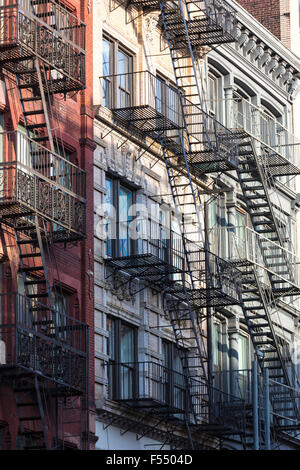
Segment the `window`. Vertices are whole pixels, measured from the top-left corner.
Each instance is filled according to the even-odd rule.
[[[250,392],[251,383],[250,378],[250,371],[248,370],[249,364],[249,346],[248,337],[242,334],[239,334],[238,343],[238,359],[239,365],[238,378],[239,394],[241,398],[247,398],[247,396]]]
[[[245,93],[240,90],[233,92],[233,128],[239,128],[244,129],[250,132],[254,133],[256,129],[253,129],[252,114],[255,108],[251,108],[250,97]]]
[[[107,222],[105,226],[106,234],[106,256],[130,256],[134,250],[134,246],[133,241],[130,236],[130,223],[131,219],[130,210],[135,198],[135,192],[129,188],[120,183],[120,179],[115,179],[108,176],[106,179],[106,186],[107,192],[106,196],[107,212]]]
[[[239,210],[236,210],[236,225],[235,230],[234,245],[232,249],[233,256],[239,258],[237,259],[241,259],[246,258],[247,254],[247,245],[246,247],[247,240],[246,225],[247,215]]]
[[[119,319],[111,317],[107,317],[107,328],[109,332],[108,347],[108,354],[110,358],[109,365],[109,372],[110,394],[111,398],[130,399],[134,397],[135,383],[135,371],[136,361],[137,339],[137,329]]]
[[[176,124],[180,125],[181,121],[181,112],[180,99],[176,89],[176,86],[168,81],[168,80],[157,75],[156,80],[156,110],[171,121]]]
[[[132,102],[132,88],[133,57],[124,50],[123,50],[118,41],[114,41],[109,39],[103,38],[102,45],[102,73],[103,77],[102,82],[102,91],[103,105],[111,109],[116,108],[122,108],[131,106]]]
[[[184,253],[182,243],[182,239],[180,226],[176,216],[172,215],[171,220],[171,243],[173,248],[172,251],[172,266],[181,270],[184,268]],[[181,281],[181,272],[172,275],[174,280]]]
[[[56,159],[58,160],[56,164],[52,166],[51,177],[53,179],[63,187],[67,189],[72,190],[71,181],[71,176],[72,166],[67,162],[71,162],[71,153],[66,151],[64,148],[55,145],[55,153],[62,157],[62,159]]]
[[[61,339],[67,340],[68,330],[67,326],[68,321],[67,316],[69,316],[70,312],[71,294],[62,289],[57,287],[54,293],[54,307],[56,312],[55,314],[56,318],[55,324],[57,333]]]
[[[222,334],[222,324],[214,321],[212,329],[212,336],[213,358],[214,384],[218,388],[222,389],[225,384],[226,377],[222,375],[223,365]]]
[[[218,81],[217,77],[211,74],[209,74],[208,79],[208,98],[209,96],[208,103],[208,114],[214,117],[218,116],[217,115],[218,103]]]
[[[181,357],[180,356],[180,352],[175,344],[167,341],[163,341],[162,348],[163,346],[163,365],[165,368],[165,372],[164,376],[165,380],[164,389],[164,400],[175,408],[181,410],[185,410],[185,405],[186,391]],[[183,357],[186,352],[182,350]]]

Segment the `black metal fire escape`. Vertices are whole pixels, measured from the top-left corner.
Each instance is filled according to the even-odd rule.
[[[236,135],[239,146],[239,166],[237,172],[243,196],[254,231],[259,235],[257,247],[261,254],[267,275],[267,281],[261,282],[257,268],[252,262],[245,266],[242,261],[238,264],[243,274],[241,287],[241,304],[248,328],[261,368],[266,367],[270,369],[270,378],[274,380],[270,388],[273,411],[278,414],[277,425],[279,429],[297,429],[300,425],[300,412],[295,389],[299,384],[288,349],[283,350],[280,339],[275,330],[274,322],[279,321],[274,316],[279,298],[287,296],[298,295],[300,291],[295,279],[295,267],[289,258],[288,252],[284,249],[285,233],[284,228],[276,214],[274,204],[271,200],[270,191],[276,189],[276,177],[284,175],[295,175],[300,173],[299,169],[269,146],[255,140],[249,133],[238,130]],[[287,386],[283,396],[279,400],[276,396],[279,382]]]
[[[188,357],[182,357],[182,363],[188,394],[188,401],[185,413],[185,421],[191,449],[194,445],[190,424],[197,425],[203,421],[203,416],[207,416],[209,389],[207,361],[205,324],[206,320],[205,307],[238,304],[237,282],[238,272],[233,266],[209,252],[205,243],[200,212],[200,204],[195,177],[202,177],[209,173],[237,169],[236,148],[233,134],[203,111],[202,93],[195,54],[200,47],[206,45],[215,45],[234,41],[235,13],[226,3],[183,1],[168,2],[158,1],[139,1],[133,0],[126,4],[144,8],[146,12],[150,10],[159,10],[161,14],[161,23],[165,39],[169,46],[176,84],[179,107],[178,118],[171,121],[163,116],[156,103],[153,110],[148,102],[145,106],[131,106],[124,108],[113,108],[115,116],[156,141],[161,145],[163,159],[165,163],[174,204],[177,209],[177,218],[184,257],[184,266],[181,271],[180,280],[165,276],[164,285],[165,309],[168,315],[179,351],[186,345],[190,344]],[[107,259],[108,264],[116,269],[123,269],[130,273],[129,265],[120,259]],[[148,285],[157,283],[157,279],[152,279],[142,258],[139,262],[142,276],[146,273]],[[192,385],[197,378],[201,380],[201,394],[198,387]],[[133,271],[134,265],[131,270],[133,277],[139,277],[138,273]],[[152,80],[150,87],[155,87]]]
[[[82,90],[84,86],[84,45],[85,25],[55,1],[29,0],[1,7],[1,29],[4,35],[0,41],[0,63],[9,78],[14,77],[19,96],[26,135],[16,131],[3,136],[7,141],[8,154],[4,160],[6,165],[2,170],[3,187],[0,209],[0,223],[14,232],[18,251],[25,296],[14,294],[14,318],[1,326],[3,336],[7,338],[7,361],[1,372],[3,377],[12,379],[20,423],[20,433],[25,439],[24,448],[31,449],[53,448],[58,446],[58,435],[50,441],[49,429],[52,425],[47,410],[47,402],[53,389],[55,400],[60,396],[84,396],[87,392],[87,327],[68,316],[68,312],[56,312],[51,284],[53,276],[51,261],[53,257],[52,240],[68,242],[82,239],[85,235],[84,173],[57,154],[57,134],[52,127],[59,125],[54,119],[52,112],[54,94]],[[8,324],[14,321],[14,327],[10,332]],[[59,438],[62,442],[64,437],[59,433]]]

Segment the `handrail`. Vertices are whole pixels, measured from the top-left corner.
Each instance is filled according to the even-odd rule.
[[[228,226],[226,227],[218,227],[210,229],[209,233],[211,237],[218,237],[218,240],[224,240],[223,235],[226,234],[226,244],[228,244],[227,253],[222,253],[223,256],[230,261],[236,259],[243,259],[248,260],[252,263],[270,272],[283,280],[283,282],[287,282],[294,286],[300,287],[300,258],[294,253],[286,248],[284,248],[279,244],[271,240],[247,226]],[[260,245],[261,242],[267,243],[264,246],[268,252],[267,254],[274,255],[274,258],[281,255],[284,259],[288,259],[295,269],[293,271],[293,277],[282,276],[279,272],[266,265],[260,250],[261,250]],[[213,250],[214,240],[211,238],[210,242]],[[239,232],[244,233],[244,236],[239,236]]]
[[[212,100],[206,100],[207,103],[211,103],[217,105],[224,103],[226,107],[223,111],[226,124],[230,129],[242,129],[253,136],[257,141],[262,143],[296,165],[299,165],[300,151],[300,139],[274,117],[269,115],[266,110],[250,102],[242,97],[227,98]],[[240,102],[242,110],[240,112],[237,105]],[[219,115],[218,108],[215,113]]]
[[[85,54],[85,46],[86,24],[68,10],[60,3],[53,0],[47,0],[47,2],[40,0],[40,3],[36,2],[33,7],[31,0],[24,0],[20,1],[13,0],[13,4],[4,5],[0,6],[0,17],[3,13],[5,18],[5,12],[11,10],[17,10],[26,16],[35,20],[44,28],[46,28],[54,34],[62,39],[67,40],[70,44],[81,52]],[[35,9],[40,9],[39,14],[46,12],[49,13],[49,9],[45,11],[45,5],[47,9],[49,3],[52,7],[52,11],[53,15],[48,15],[43,21],[42,17],[36,15]],[[55,23],[50,23],[54,16],[55,20]]]
[[[0,149],[5,159],[0,164],[0,169],[9,165],[17,165],[23,167],[24,170],[36,175],[46,180],[51,184],[59,187],[66,192],[84,201],[86,197],[86,178],[87,172],[58,154],[51,151],[42,145],[34,141],[34,139],[29,137],[20,131],[5,131],[0,133]]]

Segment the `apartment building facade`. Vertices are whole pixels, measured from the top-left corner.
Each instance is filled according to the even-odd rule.
[[[93,253],[92,218],[93,131],[92,88],[92,10],[90,2],[42,0],[26,0],[14,2],[2,2],[0,7],[1,133],[1,195],[0,199],[1,247],[0,406],[0,448],[4,450],[27,449],[88,449],[94,446],[93,408],[94,386],[93,336],[88,333],[93,331],[93,285],[91,281]]]
[[[149,449],[294,448],[299,445],[296,435],[299,424],[298,409],[297,349],[299,342],[299,272],[296,249],[296,215],[298,206],[295,182],[299,171],[299,142],[293,133],[293,108],[292,91],[297,84],[300,60],[235,1],[121,2],[123,1],[94,2],[93,32],[94,42],[93,74],[94,78],[94,137],[97,145],[94,154],[94,270],[95,328],[95,388],[97,449]]]

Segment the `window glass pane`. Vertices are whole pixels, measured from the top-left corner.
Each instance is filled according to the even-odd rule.
[[[113,220],[114,216],[113,195],[113,182],[110,178],[106,178],[105,185],[106,183],[106,188],[107,192],[105,196],[105,209],[107,213],[108,217],[108,221],[105,225],[105,230],[106,242],[105,240],[106,248],[106,255],[108,256],[112,256],[112,236],[114,228],[113,225],[116,222]]]
[[[130,219],[129,214],[129,210],[132,204],[132,191],[120,185],[119,202],[119,240],[120,256],[130,256],[130,247],[129,226]]]
[[[184,262],[183,258],[183,254],[182,239],[180,231],[180,226],[178,222],[176,217],[172,217],[171,227],[172,229],[171,238],[172,248],[173,246],[172,253],[172,263],[174,267],[178,268],[178,270],[182,270]],[[181,279],[181,274],[180,272],[172,275],[174,279],[180,281]]]
[[[118,107],[126,107],[130,106],[131,90],[131,74],[130,76],[131,68],[131,57],[126,54],[122,51],[118,50]]]
[[[236,255],[239,257],[245,257],[246,255],[246,215],[240,212],[241,211],[236,211],[236,226],[235,230],[236,234],[235,241],[235,245]]]
[[[110,56],[111,44],[107,40],[103,40],[102,46],[102,50],[103,70],[103,75],[106,76],[111,74],[110,65]]]
[[[214,369],[216,370],[220,370],[221,362],[221,331],[220,326],[218,323],[214,323],[213,328],[213,349]]]
[[[169,119],[174,122],[177,122],[177,118],[176,99],[176,91],[171,88],[169,88],[169,92],[168,115]]]
[[[163,350],[163,365],[167,368],[169,368],[169,344],[164,342],[163,341],[163,346],[162,344]]]
[[[112,75],[111,66],[111,52],[112,46],[110,42],[104,39],[102,43],[102,60],[103,68],[102,73],[103,77],[107,76]],[[102,91],[103,95],[103,105],[107,107],[109,107],[111,103],[111,83],[110,79],[103,78],[102,87],[103,87]]]
[[[163,113],[163,81],[159,78],[157,78],[156,81],[156,110],[161,113]]]
[[[116,335],[115,326],[115,320],[109,317],[107,317],[107,329],[109,333],[108,344],[108,349],[107,353],[111,360],[114,361],[115,359],[115,333]]]
[[[122,363],[125,362],[134,362],[134,329],[122,323],[121,328],[120,349],[120,359]]]
[[[240,370],[244,370],[247,369],[248,365],[248,349],[247,351],[248,342],[247,337],[243,335],[239,335],[239,347],[239,368]]]

